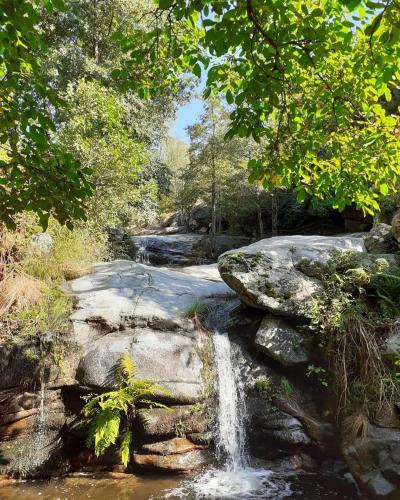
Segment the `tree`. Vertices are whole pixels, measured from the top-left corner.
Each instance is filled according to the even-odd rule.
[[[60,222],[71,227],[73,219],[84,219],[85,202],[91,193],[88,169],[81,167],[55,139],[55,126],[51,111],[56,107],[62,106],[62,102],[54,91],[41,76],[39,59],[46,49],[38,29],[39,15],[39,8],[44,6],[51,13],[56,7],[63,8],[63,0],[24,0],[20,1],[0,0],[0,7],[0,204],[0,219],[10,227],[15,227],[15,215],[25,210],[36,212],[44,228],[51,214]]]
[[[100,231],[104,226],[123,225],[142,225],[154,222],[158,214],[158,198],[168,187],[168,174],[166,166],[159,159],[160,144],[166,134],[168,120],[175,115],[176,102],[184,98],[183,85],[174,92],[166,85],[157,97],[145,102],[138,97],[135,90],[121,89],[118,83],[118,70],[115,79],[112,71],[123,64],[128,55],[118,41],[118,36],[126,35],[130,32],[133,20],[137,25],[146,26],[145,8],[152,8],[149,0],[65,0],[66,11],[42,12],[41,31],[48,49],[41,71],[43,76],[68,104],[65,108],[56,110],[55,117],[62,145],[85,167],[89,168],[94,186],[94,196],[86,206],[90,225]],[[144,79],[148,76],[138,71],[132,82]]]
[[[200,2],[187,2],[183,0],[158,0],[159,7],[150,32],[137,31],[130,35],[129,42],[136,47],[131,53],[131,64],[158,65],[158,53],[163,61],[169,56],[171,79],[178,79],[181,73],[189,71],[200,77],[202,66],[207,72],[206,97],[212,92],[225,94],[227,102],[234,106],[227,138],[251,136],[264,144],[264,156],[249,160],[252,182],[257,180],[270,190],[276,186],[295,187],[300,202],[307,194],[326,199],[339,210],[354,203],[368,214],[379,210],[379,199],[396,190],[400,169],[400,148],[397,105],[394,116],[386,105],[399,85],[400,12],[394,0],[383,3],[358,0],[309,0],[305,2],[278,0],[204,0]],[[141,51],[137,49],[138,40],[146,40]],[[150,89],[157,93],[157,81]]]
[[[210,233],[211,247],[215,242],[215,235],[222,231],[222,221],[233,224],[243,215],[259,212],[259,231],[261,238],[264,232],[261,214],[262,209],[269,202],[267,193],[260,188],[259,184],[250,185],[248,181],[247,160],[258,153],[259,145],[250,138],[242,138],[236,137],[229,141],[224,141],[224,137],[228,129],[229,123],[229,114],[227,109],[215,97],[205,103],[204,112],[193,126],[187,127],[190,139],[189,156],[189,163],[183,168],[181,176],[182,186],[178,200],[178,206],[188,215],[198,201],[206,202],[210,209],[211,215]]]
[[[147,161],[147,155],[143,144],[133,139],[124,125],[125,111],[113,89],[105,89],[100,83],[80,81],[74,90],[68,95],[69,107],[68,119],[62,124],[60,135],[61,143],[79,159],[80,163],[90,170],[95,193],[87,208],[87,216],[90,224],[100,227],[120,225],[122,219],[130,219],[130,213],[138,199],[139,191],[138,184],[139,172],[141,168]]]

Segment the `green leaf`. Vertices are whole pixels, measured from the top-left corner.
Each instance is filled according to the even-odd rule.
[[[384,183],[380,185],[380,191],[383,196],[384,196],[388,195],[389,191],[389,188],[387,184],[385,183]]]
[[[192,70],[193,74],[199,78],[201,78],[201,68],[198,62],[193,66]]]
[[[132,433],[130,430],[125,430],[123,434],[122,434],[120,451],[121,453],[121,458],[122,464],[126,467],[129,463],[131,447],[133,438]]]
[[[226,93],[226,100],[228,104],[232,104],[234,102],[234,98],[231,91],[229,89]]]

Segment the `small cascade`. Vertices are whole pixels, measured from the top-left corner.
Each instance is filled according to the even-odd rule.
[[[244,398],[244,388],[240,385],[239,368],[235,366],[232,346],[228,334],[223,331],[232,305],[228,302],[217,307],[209,315],[207,323],[207,329],[213,332],[212,336],[214,348],[214,356],[218,387],[218,404],[215,439],[216,455],[218,466],[207,469],[189,482],[184,481],[180,487],[168,492],[161,498],[220,499],[263,499],[280,500],[292,494],[290,485],[283,479],[276,476],[271,470],[252,467],[246,447],[246,428],[248,421],[246,413]],[[220,332],[218,326],[222,327]]]
[[[221,334],[215,333],[213,337],[218,380],[219,394],[218,429],[217,439],[216,443],[217,457],[220,462],[225,462],[227,468],[234,470],[240,469],[248,466],[248,460],[245,451],[246,434],[245,431],[245,411],[239,412],[239,407],[243,405],[239,398],[236,382],[238,378],[231,361],[231,345],[227,334]]]
[[[49,442],[46,409],[46,388],[45,383],[41,380],[39,392],[37,392],[38,398],[34,398],[34,408],[36,411],[34,420],[32,424],[31,432],[31,436],[27,443],[26,447],[18,460],[18,468],[21,476],[26,476],[38,471],[48,459],[48,446]],[[38,403],[36,407],[35,400],[38,399]]]
[[[139,243],[137,249],[137,251],[135,261],[140,263],[142,264],[149,265],[150,263],[150,256],[147,247],[146,243],[146,239],[142,239]]]

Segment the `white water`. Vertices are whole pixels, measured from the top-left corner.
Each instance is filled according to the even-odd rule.
[[[147,251],[146,239],[143,239],[138,246],[136,257],[135,261],[140,263],[143,264],[148,265],[150,264],[150,260],[148,250]]]
[[[234,373],[234,369],[231,360],[231,347],[228,335],[216,333],[213,337],[216,364],[218,380],[218,393],[219,397],[218,418],[218,432],[216,442],[217,457],[220,462],[225,462],[225,469],[235,471],[248,466],[248,461],[245,452],[245,443],[246,439],[245,428],[245,412],[239,412],[240,403],[237,385],[237,374]]]
[[[251,467],[248,455],[246,451],[246,413],[241,396],[242,392],[238,386],[239,374],[232,361],[231,345],[228,335],[215,332],[213,336],[216,369],[218,378],[218,405],[216,447],[216,452],[219,468],[211,468],[189,481],[184,481],[180,487],[170,491],[161,498],[208,499],[267,499],[280,500],[290,495],[291,491],[289,484],[274,475],[272,471],[265,469]]]
[[[40,389],[37,394],[38,394],[39,403],[36,408],[34,397],[33,404],[33,408],[35,411],[35,416],[32,423],[31,436],[27,441],[26,445],[22,449],[21,455],[18,459],[18,469],[22,477],[23,476],[36,471],[43,465],[48,458],[48,450],[47,421],[46,408],[45,404],[46,398],[46,390],[45,383],[41,380]]]

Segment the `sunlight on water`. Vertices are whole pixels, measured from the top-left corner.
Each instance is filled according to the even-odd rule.
[[[182,483],[179,487],[164,494],[163,498],[184,498],[207,499],[228,498],[235,499],[261,499],[268,498],[278,500],[288,496],[292,493],[289,485],[284,480],[276,478],[273,472],[266,469],[257,469],[250,467],[246,449],[246,416],[237,383],[238,377],[232,362],[231,347],[228,335],[216,332],[213,336],[215,358],[218,380],[218,403],[216,449],[217,458],[221,465],[221,469],[211,468],[198,476]]]

